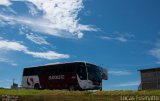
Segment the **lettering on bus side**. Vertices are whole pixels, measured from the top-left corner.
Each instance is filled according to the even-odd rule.
[[[51,80],[64,79],[64,75],[58,75],[54,76],[49,76],[48,79]]]

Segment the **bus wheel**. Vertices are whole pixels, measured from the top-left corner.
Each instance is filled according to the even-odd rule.
[[[100,91],[102,91],[102,87],[101,86]]]
[[[34,86],[34,89],[39,90],[40,88],[39,84],[37,82]]]
[[[68,89],[70,90],[68,91],[74,91],[75,89],[76,88],[72,85],[70,85]]]

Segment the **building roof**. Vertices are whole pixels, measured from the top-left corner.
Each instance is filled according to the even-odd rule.
[[[155,67],[157,68],[149,68],[137,70],[140,71],[145,71],[156,70],[160,70],[160,67]]]

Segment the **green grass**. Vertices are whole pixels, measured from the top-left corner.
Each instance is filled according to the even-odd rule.
[[[147,96],[155,95],[160,97],[160,90],[154,90],[156,91],[151,90],[145,91],[101,91],[103,92],[99,91],[94,92],[90,91],[75,91],[57,90],[16,90],[4,89],[0,89],[0,101],[1,101],[1,99],[2,95],[11,95],[18,96],[20,100],[25,101],[120,101],[120,96],[140,96],[144,95]],[[130,100],[133,101],[135,100]]]

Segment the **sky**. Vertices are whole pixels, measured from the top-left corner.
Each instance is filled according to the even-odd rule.
[[[12,84],[12,80],[15,79],[15,82],[21,85],[22,74],[23,68],[28,67],[60,62],[83,61],[90,62],[103,67],[107,69],[109,78],[108,80],[103,81],[103,90],[137,90],[140,83],[140,76],[139,69],[159,67],[160,63],[160,1],[158,0],[87,0],[24,0],[0,0],[0,87],[4,87],[8,88]]]

